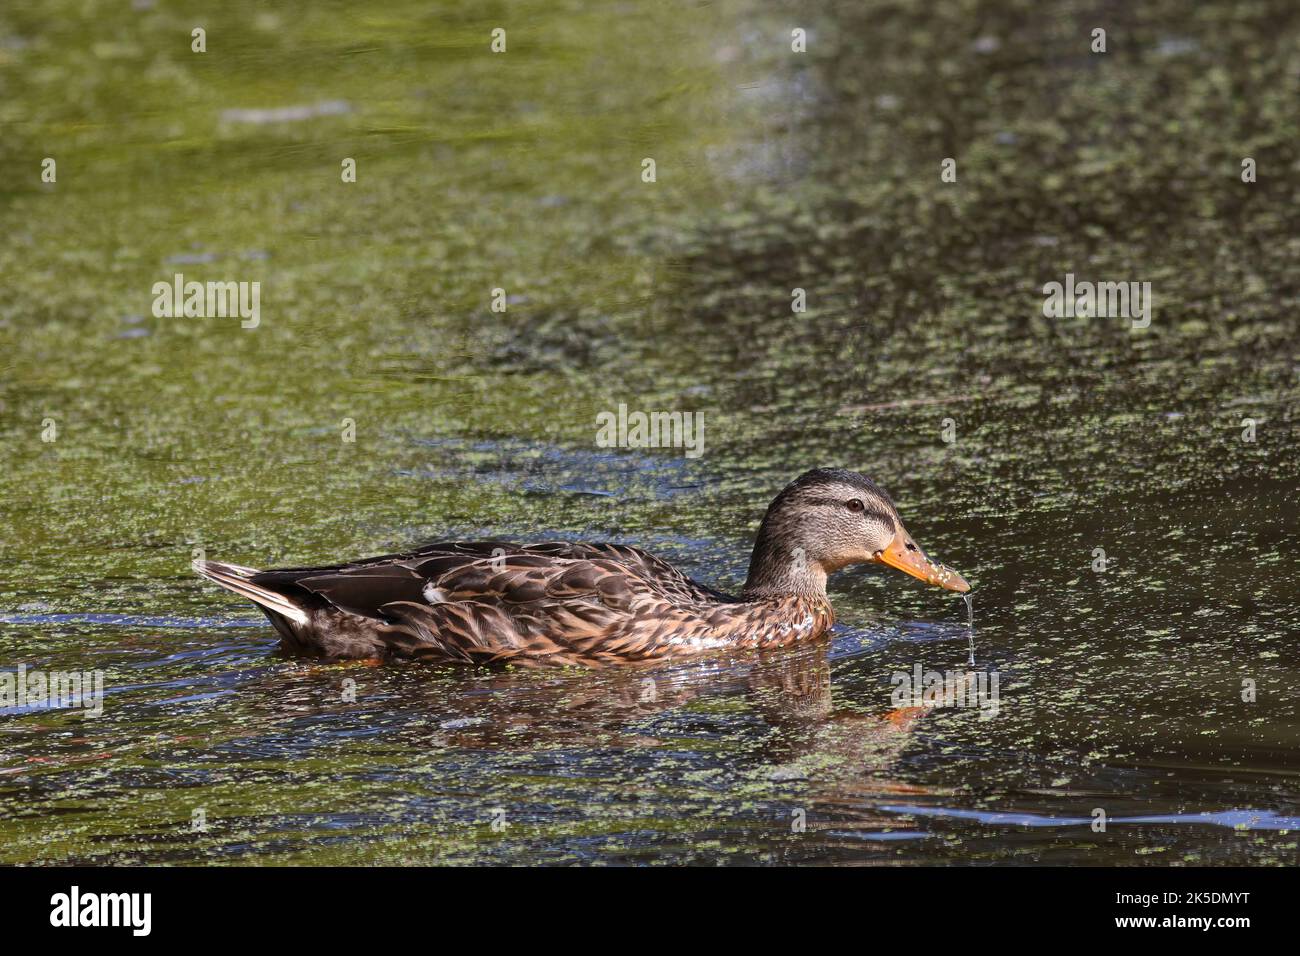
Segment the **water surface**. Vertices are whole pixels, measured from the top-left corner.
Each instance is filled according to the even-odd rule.
[[[881,4],[621,3],[617,17],[576,3],[398,4],[382,15],[344,4],[66,5],[0,12],[0,454],[0,669],[104,671],[104,715],[16,707],[0,711],[0,863],[1001,863],[1202,865],[1295,863],[1300,797],[1297,349],[1299,13],[1293,4],[941,4]],[[973,634],[961,601],[897,575],[850,571],[831,584],[840,624],[830,640],[792,651],[597,673],[329,665],[282,657],[252,608],[189,573],[196,554],[254,565],[319,563],[451,536],[623,540],[653,549],[703,581],[738,587],[761,510],[784,483],[814,465],[859,468],[889,488],[916,539],[976,587]],[[1149,329],[1118,319],[1045,319],[1042,286],[1065,277],[1151,282],[1156,305]],[[262,321],[153,318],[151,286],[180,271],[190,278],[262,282]],[[596,447],[596,414],[619,407],[705,412],[705,454]],[[973,641],[975,670],[999,675],[999,707],[897,711],[891,674],[968,669]],[[508,53],[487,51],[493,27],[508,29]],[[189,32],[207,28],[208,53],[190,53]],[[1109,31],[1105,56],[1087,50],[1096,26]],[[807,29],[807,53],[790,52],[791,28]],[[57,183],[39,181],[44,156],[57,158]],[[339,181],[342,158],[357,159],[357,183]],[[957,159],[957,183],[939,179],[945,157]],[[806,290],[808,311],[791,313],[792,289]],[[657,183],[641,182],[643,158],[656,159]],[[1240,181],[1245,156],[1257,160],[1257,182]]]

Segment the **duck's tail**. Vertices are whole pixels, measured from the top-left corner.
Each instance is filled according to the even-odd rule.
[[[245,598],[249,599],[263,608],[301,625],[306,625],[309,619],[305,610],[283,594],[254,583],[250,579],[261,572],[256,569],[221,562],[196,559],[192,564],[193,570],[198,574]]]

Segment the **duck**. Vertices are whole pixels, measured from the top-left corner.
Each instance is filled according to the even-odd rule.
[[[911,538],[888,494],[863,474],[845,469],[818,468],[800,475],[774,498],[760,522],[743,590],[736,597],[694,581],[660,557],[624,544],[572,542],[440,541],[408,551],[324,566],[262,570],[214,560],[195,560],[195,573],[254,603],[267,616],[285,651],[334,661],[412,659],[466,664],[599,667],[660,661],[725,650],[781,648],[823,637],[836,622],[826,588],[829,575],[854,564],[885,564],[931,585],[963,594],[971,589],[960,573],[931,560]]]

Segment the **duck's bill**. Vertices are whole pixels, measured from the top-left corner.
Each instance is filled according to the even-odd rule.
[[[960,593],[969,592],[970,586],[959,573],[943,565],[931,561],[926,555],[912,540],[905,530],[900,529],[888,547],[874,555],[877,561],[898,569],[929,584]]]

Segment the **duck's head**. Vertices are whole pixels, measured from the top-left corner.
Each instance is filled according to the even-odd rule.
[[[958,572],[931,561],[906,530],[889,496],[871,480],[856,472],[836,469],[815,469],[804,474],[785,488],[768,507],[757,537],[745,591],[746,595],[756,596],[824,590],[826,575],[851,564],[884,563],[933,585],[964,594],[971,588]]]

